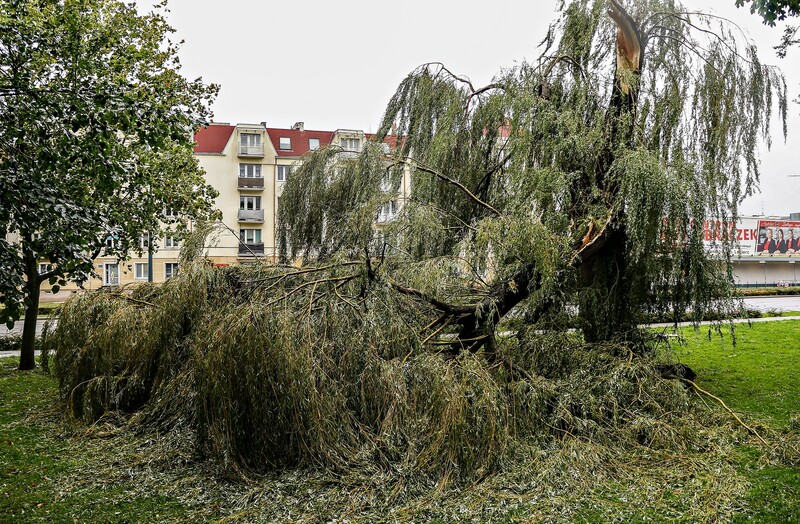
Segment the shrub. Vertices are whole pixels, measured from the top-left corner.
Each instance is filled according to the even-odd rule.
[[[21,345],[21,340],[22,340],[20,335],[9,335],[0,337],[0,351],[20,351]]]

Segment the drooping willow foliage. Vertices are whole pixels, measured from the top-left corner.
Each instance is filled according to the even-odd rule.
[[[68,413],[80,420],[94,423],[109,413],[127,414],[131,425],[141,431],[160,431],[212,458],[229,474],[245,476],[279,467],[322,467],[337,471],[359,471],[429,482],[470,480],[495,471],[515,455],[567,434],[600,442],[636,443],[662,449],[683,449],[692,430],[668,422],[686,415],[689,398],[679,382],[662,380],[652,358],[630,359],[630,349],[610,344],[588,350],[574,332],[543,338],[530,328],[504,341],[496,365],[488,366],[483,355],[463,352],[452,359],[427,348],[420,334],[436,315],[434,308],[420,310],[415,297],[397,293],[389,284],[371,282],[364,264],[335,260],[327,266],[302,268],[265,265],[214,267],[200,259],[181,262],[181,274],[160,285],[138,284],[74,296],[64,306],[56,330],[47,337],[48,350],[55,353],[54,369]]]
[[[369,246],[368,234],[343,238],[342,231],[368,232],[378,206],[375,181],[383,174],[398,180],[406,168],[411,190],[400,217],[381,232],[391,249],[370,252],[370,256],[391,253],[383,268],[390,276],[396,268],[413,266],[412,274],[421,275],[447,258],[460,280],[428,286],[460,288],[467,272],[477,293],[436,294],[434,298],[457,306],[482,304],[479,293],[498,294],[503,285],[527,275],[529,291],[560,295],[559,304],[580,304],[582,326],[591,340],[627,339],[644,312],[674,311],[679,318],[688,310],[699,319],[714,307],[732,308],[729,297],[731,242],[722,241],[718,255],[711,260],[704,250],[701,224],[706,218],[728,223],[736,219],[738,203],[758,185],[758,145],[768,138],[773,115],[786,122],[786,89],[780,72],[761,64],[752,45],[742,41],[740,30],[721,19],[687,11],[677,2],[657,0],[631,3],[629,14],[638,24],[637,37],[642,48],[639,68],[626,71],[617,58],[617,26],[607,11],[615,2],[597,0],[564,3],[561,18],[544,39],[540,60],[503,71],[486,87],[475,86],[438,63],[420,66],[403,81],[389,103],[378,136],[397,145],[388,157],[376,158],[377,146],[367,148],[360,161],[336,162],[337,154],[324,151],[306,163],[288,184],[278,213],[289,248],[286,255],[320,259],[339,253],[363,253]],[[373,193],[360,189],[372,183]]]

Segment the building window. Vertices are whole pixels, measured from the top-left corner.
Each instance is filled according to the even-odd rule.
[[[261,134],[255,133],[240,133],[240,139],[239,154],[244,155],[263,156],[264,149],[262,143]]]
[[[253,211],[261,210],[261,196],[240,196],[240,210],[244,210]]]
[[[148,263],[134,263],[134,269],[135,273],[134,274],[135,280],[148,280]]]
[[[240,240],[245,244],[256,244],[261,243],[261,229],[240,229]]]
[[[172,236],[165,236],[164,241],[164,247],[170,249],[174,249],[179,248],[179,241],[176,237]]]
[[[149,233],[143,233],[141,234],[140,235],[140,247],[141,249],[145,249],[149,248]]]
[[[104,285],[114,286],[119,285],[119,265],[115,263],[104,263]]]
[[[52,269],[52,264],[48,263],[39,263],[38,266],[38,272],[40,275],[43,274],[50,272]]]
[[[167,279],[177,276],[179,264],[176,262],[165,262],[165,270],[164,274],[166,280]]]
[[[163,214],[165,218],[175,218],[177,217],[177,213],[175,212],[174,208],[165,208]]]
[[[239,164],[239,177],[244,178],[262,178],[261,166],[260,164]]]
[[[254,133],[240,133],[240,143],[243,148],[256,148],[260,147],[261,143],[261,135]]]
[[[282,150],[290,150],[292,149],[291,138],[289,137],[280,137],[279,140],[279,149]]]
[[[340,145],[344,151],[353,152],[360,152],[360,139],[354,138],[341,138],[340,141]]]
[[[105,244],[107,248],[111,249],[115,248],[116,240],[116,236],[114,235],[109,235],[106,239]]]
[[[286,181],[293,170],[293,166],[287,165],[277,165],[277,181]]]
[[[319,149],[320,147],[320,139],[318,138],[309,138],[308,142],[309,146],[309,150],[314,151]]]
[[[386,192],[396,192],[398,188],[397,189],[397,185],[393,183],[393,177],[391,173],[387,172],[381,179],[380,187],[381,191]]]
[[[383,204],[380,208],[378,212],[377,218],[377,222],[384,222],[392,220],[396,216],[398,205],[396,200],[392,200]]]

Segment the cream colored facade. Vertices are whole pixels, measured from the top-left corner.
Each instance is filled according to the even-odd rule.
[[[275,257],[276,189],[275,164],[276,154],[263,125],[238,124],[221,153],[195,152],[199,163],[206,173],[206,181],[220,192],[215,205],[222,213],[222,223],[218,225],[216,233],[209,240],[206,254],[215,264],[234,264],[259,256]]]
[[[371,137],[360,130],[342,129],[334,131],[306,131],[300,121],[291,128],[269,128],[264,124],[239,124],[213,123],[196,135],[195,157],[205,173],[205,180],[219,192],[214,205],[223,215],[206,244],[206,256],[217,266],[247,263],[257,259],[277,260],[277,212],[284,184],[307,152],[333,144],[356,154]],[[99,276],[83,284],[87,290],[148,280],[148,254],[147,239],[140,239],[141,253],[135,253],[127,260],[101,256],[95,260],[95,269]],[[152,276],[153,282],[162,282],[179,271],[180,242],[175,238],[153,238]],[[398,213],[408,192],[410,181],[407,171],[400,185],[398,198],[378,211],[375,228],[380,229]],[[65,290],[78,287],[71,283]]]

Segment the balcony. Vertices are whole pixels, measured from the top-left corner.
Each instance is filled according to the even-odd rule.
[[[239,222],[264,222],[264,210],[248,210],[240,209],[238,212],[238,218]]]
[[[239,244],[238,251],[239,255],[249,256],[256,255],[264,255],[264,243]]]
[[[260,177],[256,178],[238,177],[238,188],[241,190],[264,190],[264,178]]]
[[[238,156],[243,157],[264,157],[264,144],[252,144],[248,145],[240,143]]]

